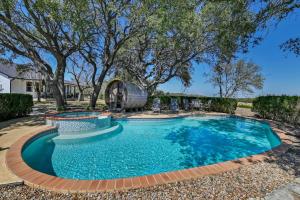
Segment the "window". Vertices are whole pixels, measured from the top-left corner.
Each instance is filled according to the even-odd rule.
[[[33,87],[32,84],[33,86],[32,82],[26,82],[26,92],[32,92],[33,91]]]

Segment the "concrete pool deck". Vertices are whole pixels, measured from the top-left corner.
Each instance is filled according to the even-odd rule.
[[[27,140],[45,130],[51,129],[51,127],[35,125],[37,126],[30,126],[30,121],[26,126],[26,122],[24,127],[20,124],[20,128],[16,130],[12,129],[10,134],[14,135],[13,140],[18,142],[10,141],[11,148],[7,154],[6,162],[11,170],[25,181],[25,184],[35,187],[42,188],[59,192],[85,192],[106,191],[130,189],[162,184],[196,178],[228,171],[239,168],[239,167],[262,161],[266,159],[272,159],[272,154],[279,154],[285,152],[287,148],[286,144],[290,143],[284,131],[272,127],[275,132],[280,136],[284,144],[277,148],[269,152],[240,159],[233,161],[229,161],[212,165],[164,173],[140,177],[112,180],[83,181],[77,180],[64,179],[57,177],[47,175],[33,170],[24,163],[21,156],[21,149],[23,145]],[[145,112],[141,113],[136,113],[118,114],[113,117],[142,118],[165,118],[187,116],[193,114],[205,114],[200,112],[173,114],[155,114]],[[209,115],[220,115],[220,113],[209,113]],[[24,131],[28,129],[28,133]]]
[[[14,143],[23,136],[42,129],[46,127],[43,123],[43,118],[35,117],[24,117],[26,118],[15,119],[3,122],[0,122],[0,184],[13,184],[20,183],[23,181],[22,180],[9,171],[5,164],[5,156],[11,145]]]

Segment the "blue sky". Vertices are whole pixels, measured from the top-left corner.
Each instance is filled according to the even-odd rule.
[[[300,37],[300,12],[298,12],[288,16],[287,18],[276,26],[273,26],[263,33],[264,39],[260,45],[250,49],[249,53],[239,56],[239,58],[254,62],[262,68],[262,72],[265,78],[264,89],[256,91],[253,95],[245,94],[240,95],[240,97],[248,97],[260,95],[274,94],[279,95],[283,94],[292,95],[300,95],[300,58],[291,53],[284,53],[279,47],[279,45],[288,39],[294,37]],[[192,85],[188,88],[183,87],[179,80],[174,79],[160,86],[159,89],[170,92],[180,92],[210,96],[217,96],[217,88],[213,88],[203,75],[204,73],[209,71],[210,68],[206,65],[194,65],[195,69],[192,78]]]

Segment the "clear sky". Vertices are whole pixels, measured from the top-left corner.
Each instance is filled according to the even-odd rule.
[[[260,45],[250,49],[249,53],[241,55],[239,58],[254,62],[262,68],[262,72],[265,78],[264,88],[251,95],[242,94],[243,97],[248,97],[260,95],[275,94],[279,95],[283,94],[292,95],[300,95],[300,57],[296,57],[295,54],[283,52],[279,47],[280,44],[293,37],[300,37],[300,11],[298,11],[289,16],[275,27],[270,28],[269,30],[263,33],[264,39]],[[203,95],[210,96],[217,96],[217,88],[213,88],[203,75],[204,73],[209,71],[209,67],[205,65],[194,65],[194,72],[192,76],[192,85],[188,88],[183,87],[179,80],[174,79],[160,86],[160,90],[171,92],[180,92]]]

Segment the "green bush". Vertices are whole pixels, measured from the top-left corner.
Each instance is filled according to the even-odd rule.
[[[33,100],[32,95],[22,94],[0,94],[0,121],[2,121],[18,117],[27,116],[25,115],[29,114],[32,109],[33,104]]]
[[[204,108],[208,111],[221,112],[233,114],[236,109],[237,105],[237,100],[229,98],[210,97],[180,96],[165,95],[161,95],[159,96],[150,96],[145,107],[145,109],[150,110],[152,106],[154,97],[155,98],[160,98],[161,102],[161,105],[162,109],[168,109],[172,98],[176,98],[180,109],[184,109],[183,100],[183,99],[187,99],[191,102],[194,99],[199,99],[204,106]],[[207,103],[212,102],[209,104]]]
[[[257,112],[261,117],[269,119],[275,120],[292,123],[294,124],[299,123],[300,117],[300,97],[298,96],[260,96],[262,97],[257,97],[253,102],[253,111]]]
[[[235,111],[237,107],[237,100],[232,98],[228,98],[212,97],[200,97],[197,99],[200,99],[202,103],[207,104],[208,104],[209,101],[211,101],[211,104],[207,108],[208,111],[219,112],[228,113],[233,114]]]

